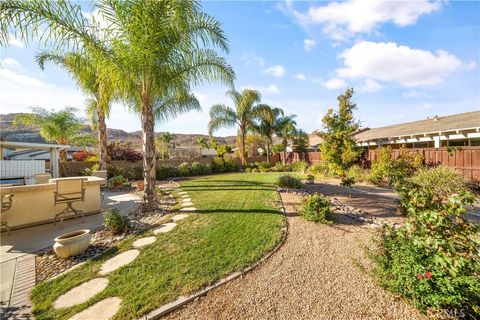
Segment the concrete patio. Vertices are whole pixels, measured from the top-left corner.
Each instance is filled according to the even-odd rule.
[[[80,219],[65,220],[63,226],[55,226],[51,223],[12,231],[9,237],[5,231],[1,235],[1,251],[0,249],[1,273],[0,282],[1,286],[0,297],[2,309],[9,307],[18,308],[20,312],[25,303],[31,288],[35,283],[35,252],[52,246],[54,238],[61,234],[80,229],[85,229],[96,230],[101,228],[103,223],[103,217],[101,213],[91,215],[86,216],[84,222]],[[118,208],[122,214],[126,214],[136,208],[141,203],[141,198],[134,194],[122,192],[104,192],[104,198],[102,201],[102,210],[107,210],[111,208]],[[22,317],[28,316],[28,310],[23,310]]]

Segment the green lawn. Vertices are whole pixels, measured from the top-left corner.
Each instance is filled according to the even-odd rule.
[[[199,212],[179,222],[177,227],[169,233],[160,235],[154,244],[141,248],[139,257],[132,263],[109,274],[109,285],[105,290],[84,304],[65,309],[55,310],[52,306],[55,299],[74,287],[97,276],[101,263],[115,254],[131,248],[131,244],[136,238],[126,240],[110,252],[63,276],[49,282],[41,283],[35,287],[32,296],[34,307],[34,313],[37,319],[66,319],[102,299],[115,296],[122,299],[121,310],[116,314],[115,319],[128,319],[137,317],[175,299],[181,295],[188,295],[250,264],[259,259],[279,242],[285,222],[283,216],[279,211],[278,196],[273,186],[277,173],[240,173],[210,176],[182,182],[182,189],[188,193]],[[150,231],[143,235],[151,235]]]

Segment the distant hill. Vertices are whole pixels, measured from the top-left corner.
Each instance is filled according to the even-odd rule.
[[[18,113],[11,113],[9,114],[0,114],[0,136],[3,140],[23,142],[41,143],[46,141],[39,135],[38,130],[23,126],[13,127],[13,120]],[[108,135],[109,141],[128,141],[135,145],[141,146],[141,131],[129,132],[119,129],[108,128]],[[195,147],[194,141],[199,137],[203,137],[209,139],[209,135],[195,134],[179,134],[175,133],[175,147]],[[228,136],[226,137],[214,137],[222,144],[226,144],[230,146],[235,146],[236,136]],[[91,128],[86,128],[84,132],[92,132]],[[155,133],[158,135],[161,133]]]

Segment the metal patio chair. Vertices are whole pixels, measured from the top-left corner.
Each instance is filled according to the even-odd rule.
[[[54,193],[54,202],[55,206],[59,204],[66,204],[67,207],[61,212],[55,215],[54,224],[55,226],[57,222],[57,218],[59,218],[62,225],[65,217],[74,216],[76,219],[80,214],[82,217],[82,223],[84,220],[84,211],[73,208],[73,203],[78,202],[85,202],[85,192],[84,183],[86,180],[86,178],[67,178],[65,179],[60,179],[56,180],[56,190]]]
[[[2,215],[12,207],[13,201],[12,199],[13,195],[14,194],[9,194],[5,195],[2,195],[1,198],[1,211]],[[7,222],[5,221],[1,221],[0,228],[6,227],[8,235],[10,235],[10,227],[9,227]]]

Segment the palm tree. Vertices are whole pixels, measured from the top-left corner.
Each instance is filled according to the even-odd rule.
[[[49,111],[43,108],[32,108],[32,113],[17,114],[14,119],[13,126],[23,125],[34,128],[39,129],[39,133],[46,141],[64,145],[69,144],[75,141],[75,138],[79,137],[79,131],[85,128],[84,120],[78,117],[75,113],[79,110],[75,108],[68,108],[58,111]],[[65,150],[60,151],[60,159],[63,161],[67,161],[67,155]]]
[[[276,136],[281,138],[284,151],[283,164],[285,164],[286,156],[286,148],[288,143],[288,139],[290,139],[295,135],[296,131],[296,126],[297,124],[294,119],[297,115],[287,115],[289,116],[284,116],[277,119],[275,126],[275,132]]]
[[[237,145],[239,149],[242,165],[247,165],[246,144],[246,138],[248,131],[252,130],[255,119],[259,117],[260,113],[267,112],[265,105],[256,105],[261,101],[261,96],[258,91],[250,89],[245,89],[241,92],[230,90],[226,93],[231,97],[236,108],[234,109],[223,104],[215,104],[210,110],[210,120],[208,125],[208,129],[210,136],[215,131],[221,128],[227,128],[235,126],[238,126],[237,135]]]
[[[207,149],[209,148],[209,145],[207,140],[203,137],[198,137],[194,143],[195,145],[199,146],[200,150]]]
[[[43,71],[46,61],[51,61],[56,64],[64,67],[74,78],[85,93],[91,95],[92,98],[88,99],[86,111],[90,118],[92,123],[92,128],[97,130],[98,140],[99,162],[101,170],[106,170],[106,165],[108,161],[107,145],[108,139],[107,134],[106,119],[109,115],[110,111],[110,103],[114,95],[114,86],[105,69],[101,69],[94,59],[77,53],[69,52],[64,54],[50,51],[45,51],[37,55],[37,61]]]
[[[134,0],[130,1],[112,0],[100,0],[97,5],[99,16],[103,18],[105,27],[101,29],[99,25],[92,26],[82,13],[82,8],[77,4],[61,1],[37,0],[39,1],[5,0],[0,3],[0,43],[4,45],[8,44],[9,33],[13,28],[16,36],[25,41],[35,38],[39,33],[41,42],[48,43],[54,48],[71,47],[80,52],[91,51],[102,57],[102,66],[108,65],[109,73],[121,97],[141,114],[144,178],[145,186],[143,200],[145,210],[153,210],[157,208],[155,193],[155,144],[154,129],[155,123],[154,106],[167,99],[180,89],[208,81],[219,81],[229,85],[233,85],[234,73],[227,61],[216,53],[216,48],[228,53],[228,42],[218,22],[214,19],[201,11],[201,7],[197,1],[170,0]],[[175,110],[170,116],[178,114]],[[167,114],[173,109],[166,109]]]
[[[278,119],[284,115],[283,110],[279,108],[273,108],[267,105],[261,105],[263,109],[259,116],[259,122],[253,124],[253,131],[261,136],[265,142],[265,146],[266,152],[267,162],[270,162],[271,147],[273,143],[273,135],[275,132]]]
[[[156,143],[160,150],[161,148],[162,152],[162,159],[166,159],[166,157],[168,153],[168,145],[175,137],[174,135],[169,132],[164,132],[157,138],[157,142]]]

